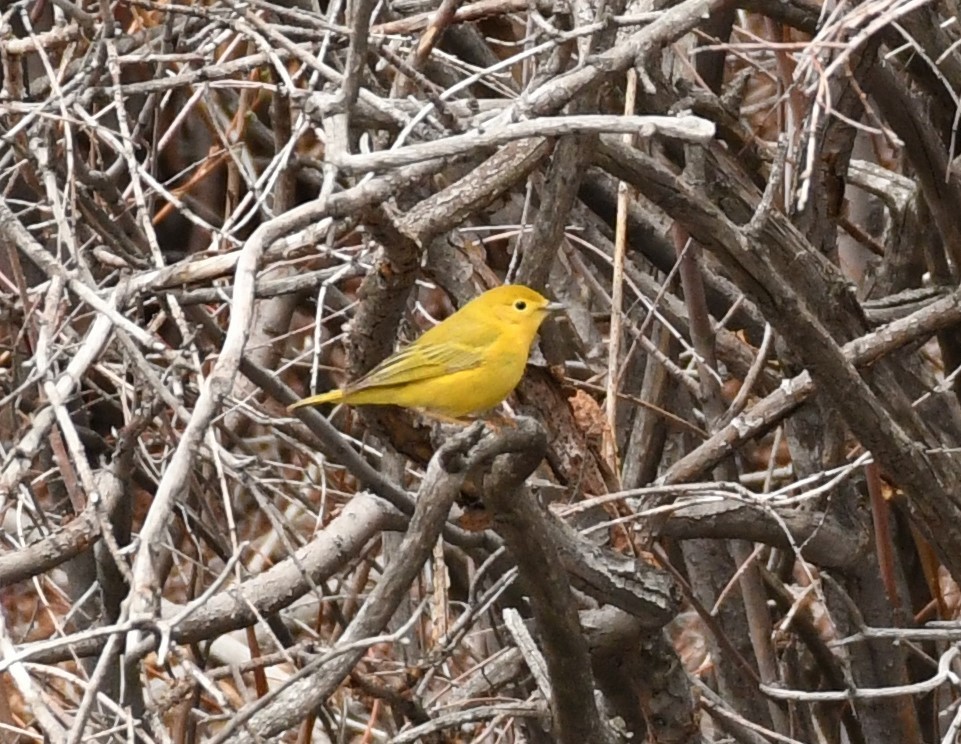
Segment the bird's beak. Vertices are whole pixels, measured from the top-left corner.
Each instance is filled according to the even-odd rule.
[[[544,308],[545,312],[552,313],[559,312],[565,309],[565,305],[563,303],[555,302],[549,302]]]

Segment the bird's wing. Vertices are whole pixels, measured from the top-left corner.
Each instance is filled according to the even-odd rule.
[[[457,343],[422,345],[414,344],[397,352],[348,387],[349,392],[367,388],[398,385],[421,381],[456,372],[476,368],[483,362],[482,355],[476,348]]]

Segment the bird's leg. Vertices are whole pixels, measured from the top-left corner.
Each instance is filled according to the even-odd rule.
[[[483,418],[483,421],[494,430],[498,431],[503,428],[517,428],[517,423],[516,418],[510,414],[494,412]]]
[[[473,422],[469,419],[452,417],[437,412],[422,410],[418,410],[418,414],[426,422],[431,422],[450,425],[455,425],[462,428]]]

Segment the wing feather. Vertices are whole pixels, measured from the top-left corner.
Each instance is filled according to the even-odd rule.
[[[430,379],[452,373],[476,368],[483,362],[482,354],[476,348],[457,343],[448,343],[423,346],[416,344],[404,348],[375,367],[368,373],[348,386],[347,391],[350,392],[377,387],[401,385]]]

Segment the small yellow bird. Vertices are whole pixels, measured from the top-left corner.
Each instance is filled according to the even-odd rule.
[[[537,331],[548,314],[563,308],[562,304],[550,302],[535,290],[522,285],[505,285],[487,291],[423,334],[414,342],[386,359],[365,375],[345,387],[306,398],[289,407],[288,411],[304,406],[328,403],[345,403],[353,405],[393,405],[418,409],[444,417],[457,419],[493,408],[510,394],[522,378]]]

